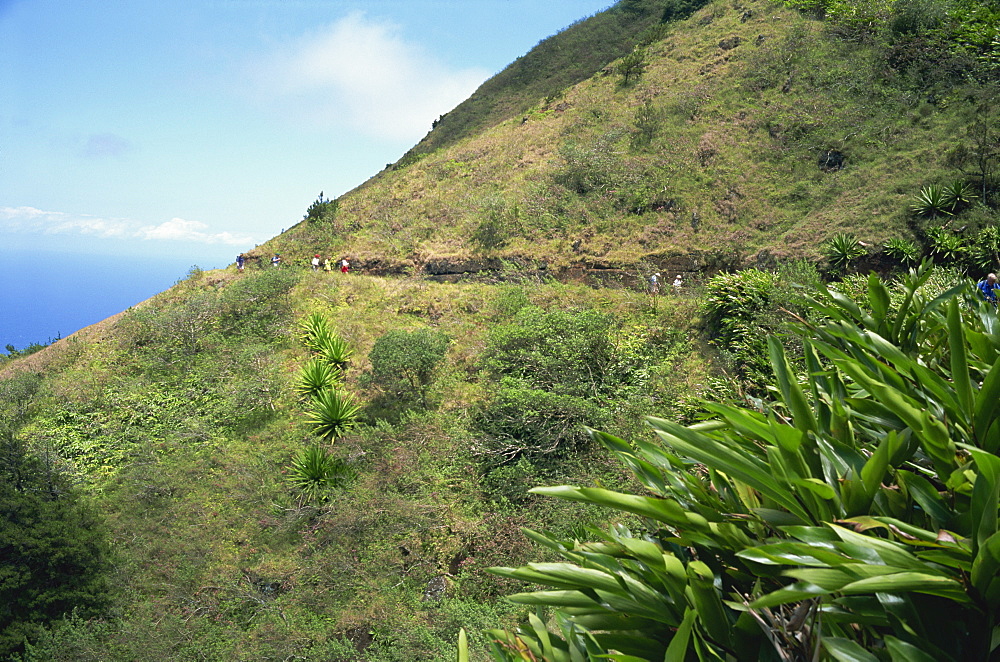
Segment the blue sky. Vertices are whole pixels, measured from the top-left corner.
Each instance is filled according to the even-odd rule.
[[[476,87],[547,36],[612,4],[612,0],[133,0],[106,2],[73,0],[0,0],[0,242],[21,250],[40,248],[95,254],[188,255],[217,260],[216,267],[297,222],[320,191],[332,198],[358,185],[404,153],[428,131],[432,121],[471,94]]]

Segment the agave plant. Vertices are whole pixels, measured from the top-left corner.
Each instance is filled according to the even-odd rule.
[[[946,195],[944,187],[937,185],[929,185],[921,188],[912,205],[911,210],[918,215],[934,218],[940,215],[951,215],[951,199]]]
[[[287,479],[298,495],[301,502],[311,502],[324,500],[329,490],[341,486],[353,477],[354,471],[344,460],[334,457],[326,450],[318,446],[311,446],[303,451],[293,462],[289,470]]]
[[[349,392],[330,389],[324,389],[315,394],[311,400],[308,420],[314,433],[329,441],[341,436],[355,424],[360,407]]]
[[[339,368],[320,358],[312,358],[301,370],[295,388],[297,392],[305,396],[314,397],[321,391],[337,388],[342,384],[343,376]]]
[[[308,315],[299,322],[300,337],[305,345],[312,350],[316,352],[316,347],[317,339],[324,336],[332,335],[328,320],[324,315],[318,312],[313,312]]]
[[[885,242],[884,251],[886,255],[900,263],[909,265],[918,261],[919,257],[919,248],[914,242],[898,237],[894,237]]]
[[[317,337],[314,351],[319,355],[321,359],[338,368],[344,370],[353,355],[353,350],[347,341],[333,333]]]
[[[972,200],[977,197],[974,193],[971,184],[963,180],[957,180],[952,183],[942,188],[942,200],[950,212],[954,213],[971,204]]]
[[[824,253],[831,265],[838,270],[843,270],[848,268],[852,262],[865,254],[865,250],[854,235],[849,233],[838,233],[828,240],[824,247]]]
[[[937,661],[994,660],[1000,657],[1000,519],[1000,347],[997,316],[991,305],[975,298],[967,282],[934,297],[922,293],[931,272],[926,263],[891,290],[876,276],[869,277],[867,299],[859,304],[834,290],[822,289],[812,303],[818,322],[800,326],[803,344],[802,370],[794,369],[778,339],[769,338],[776,399],[764,411],[708,403],[713,419],[688,426],[662,419],[648,420],[659,440],[627,442],[600,432],[594,436],[632,471],[648,493],[630,494],[579,486],[536,488],[533,492],[637,515],[646,523],[639,532],[617,526],[584,542],[528,532],[562,561],[492,570],[543,588],[511,596],[511,600],[535,608],[556,609],[548,623],[536,617],[515,632],[491,631],[495,660],[767,660]]]

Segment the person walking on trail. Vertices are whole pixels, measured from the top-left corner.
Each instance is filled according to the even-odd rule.
[[[236,264],[239,271],[243,271],[245,264],[245,258],[243,254],[239,254],[236,259]]]
[[[678,274],[672,284],[675,295],[679,295],[681,291],[683,285],[682,276]]]
[[[325,258],[323,261],[323,268],[324,272],[329,273],[332,271],[332,266],[331,262],[329,258]]]
[[[659,279],[661,275],[658,271],[650,277],[649,284],[649,293],[652,295],[657,295],[659,292]]]
[[[281,261],[280,254],[275,253],[271,260],[270,260],[272,267],[277,267],[279,266]]]
[[[341,272],[346,275],[349,271],[350,264],[346,257],[342,259],[341,264]]]
[[[311,267],[313,271],[317,271],[320,266],[320,254],[315,254],[311,261]]]
[[[996,306],[998,302],[997,290],[1000,290],[1000,286],[997,282],[997,275],[994,273],[989,273],[985,278],[977,283],[977,287],[981,295],[988,301],[992,303]]]

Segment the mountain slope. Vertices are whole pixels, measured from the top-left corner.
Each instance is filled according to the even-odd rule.
[[[710,5],[665,29],[665,37],[646,48],[644,71],[626,84],[617,67],[534,103],[530,109],[485,130],[419,156],[404,167],[382,173],[340,198],[338,215],[331,224],[300,225],[261,248],[301,256],[315,251],[352,254],[359,266],[375,269],[431,271],[441,259],[458,265],[473,258],[495,258],[529,266],[635,267],[644,263],[694,270],[707,266],[819,256],[823,242],[837,232],[851,232],[872,245],[895,236],[922,239],[924,227],[909,209],[922,186],[945,183],[975,173],[955,160],[956,151],[969,148],[968,132],[983,105],[956,76],[949,89],[922,87],[910,62],[891,67],[883,45],[839,37],[829,25],[768,1]],[[974,228],[986,221],[981,213],[970,220]]]
[[[111,607],[99,618],[35,622],[27,660],[363,660],[374,662],[452,659],[459,626],[472,632],[476,659],[485,659],[484,627],[513,626],[525,613],[501,599],[519,587],[484,570],[547,557],[525,538],[521,528],[548,529],[563,539],[582,538],[608,517],[599,508],[544,502],[526,491],[537,484],[570,483],[629,490],[632,477],[591,443],[584,426],[608,430],[628,439],[651,438],[640,420],[650,413],[689,423],[701,413],[700,398],[737,400],[760,394],[738,352],[754,352],[796,306],[797,286],[820,278],[813,264],[778,263],[779,272],[731,275],[713,300],[732,314],[725,344],[718,328],[702,329],[702,273],[715,267],[820,255],[823,240],[842,230],[874,244],[896,235],[925,240],[935,224],[978,233],[994,212],[973,202],[933,217],[909,210],[920,187],[966,177],[992,196],[994,179],[976,180],[975,150],[988,145],[965,132],[994,112],[987,83],[978,96],[918,56],[924,76],[886,56],[885,46],[770,1],[710,2],[686,19],[665,25],[626,68],[622,59],[555,93],[544,85],[525,111],[508,84],[489,107],[510,109],[446,127],[447,117],[414,155],[336,200],[336,213],[315,215],[255,250],[246,271],[193,272],[177,286],[98,326],[0,368],[5,390],[23,395],[0,401],[0,452],[0,462],[30,450],[47,470],[72,477],[106,527]],[[326,440],[314,429],[315,403],[302,391],[304,369],[317,360],[302,323],[318,314],[353,354],[338,386],[360,405],[355,426]],[[684,272],[679,295],[655,297],[628,286],[667,266]],[[348,255],[356,269],[348,275],[309,270],[308,257]],[[643,10],[651,23],[680,2],[622,3]],[[330,473],[310,474],[306,454],[319,449]],[[640,36],[615,34],[613,48],[625,53]],[[596,274],[615,287],[595,288],[573,282]],[[281,268],[267,266],[270,252],[283,253]],[[626,517],[614,523],[639,529],[643,522]],[[555,67],[537,52],[524,60]],[[864,289],[857,276],[843,287]]]

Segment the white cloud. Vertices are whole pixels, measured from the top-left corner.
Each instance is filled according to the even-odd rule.
[[[377,22],[355,12],[271,56],[269,61],[257,67],[263,95],[292,107],[286,111],[317,126],[341,128],[344,124],[377,138],[406,141],[418,140],[430,129],[432,121],[468,97],[489,75],[488,71],[476,68],[454,69],[437,60],[419,45],[402,39],[396,26]]]
[[[75,234],[88,235],[109,239],[139,239],[153,241],[172,241],[243,246],[256,244],[255,239],[246,235],[236,235],[230,232],[212,233],[207,225],[201,222],[175,218],[157,225],[143,225],[127,219],[108,219],[87,215],[74,215],[63,212],[46,211],[31,207],[0,207],[0,231],[36,234]]]

